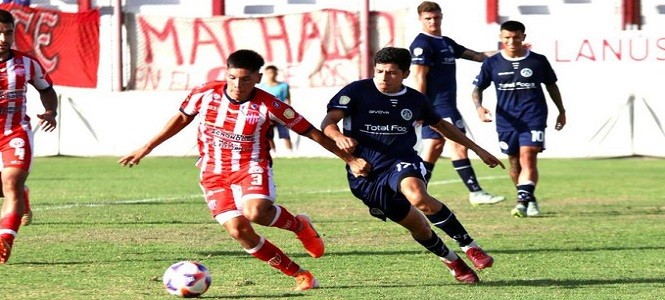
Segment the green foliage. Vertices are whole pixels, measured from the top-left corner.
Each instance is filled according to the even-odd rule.
[[[512,199],[493,206],[471,207],[467,201],[468,193],[447,161],[442,159],[437,166],[429,191],[450,207],[476,240],[497,260],[493,268],[479,272],[481,284],[470,286],[458,284],[438,260],[412,240],[407,231],[392,222],[384,223],[369,216],[366,208],[348,192],[342,163],[338,160],[318,158],[276,159],[275,178],[278,188],[278,201],[292,212],[310,214],[327,244],[326,255],[318,260],[310,258],[292,233],[273,228],[257,227],[257,231],[268,238],[320,279],[322,289],[303,292],[293,292],[294,281],[245,253],[209,215],[197,183],[198,174],[193,158],[146,158],[138,167],[120,168],[113,158],[48,157],[36,159],[29,181],[35,223],[21,229],[9,263],[0,267],[0,299],[172,299],[161,287],[161,275],[171,263],[181,260],[198,260],[207,266],[213,275],[213,284],[204,297],[223,299],[542,299],[657,299],[665,294],[664,224],[665,196],[665,160],[644,158],[614,159],[540,159],[540,178],[537,193],[544,216],[537,218],[517,219],[510,216]],[[514,198],[515,191],[505,170],[487,168],[475,160],[476,172],[486,190]],[[459,248],[446,237],[445,242],[460,253]]]

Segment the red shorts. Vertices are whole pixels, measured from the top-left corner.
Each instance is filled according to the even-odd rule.
[[[276,192],[273,178],[272,169],[266,164],[258,164],[260,165],[245,166],[237,171],[223,174],[216,174],[204,173],[200,182],[200,186],[202,190],[209,209],[212,215],[221,224],[230,219],[242,215],[242,208],[245,201],[253,199],[266,199],[270,201],[274,201]]]
[[[2,154],[2,165],[0,169],[1,170],[8,167],[18,168],[29,172],[31,168],[32,158],[33,141],[32,139],[33,135],[31,131],[19,130],[14,130],[10,135],[0,135],[0,151]]]

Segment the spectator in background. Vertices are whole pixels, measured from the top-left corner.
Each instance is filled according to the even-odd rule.
[[[442,12],[440,7],[436,2],[424,1],[417,8],[423,32],[416,36],[410,46],[412,58],[412,68],[415,84],[415,89],[428,96],[433,105],[436,112],[445,120],[454,125],[464,133],[466,133],[464,121],[457,107],[456,90],[456,59],[460,58],[473,61],[480,62],[487,58],[487,54],[474,51],[458,44],[450,38],[442,35],[441,23],[442,19]],[[454,168],[469,191],[469,200],[472,205],[492,204],[505,200],[504,196],[493,195],[482,189],[468,156],[468,151],[467,147],[443,136],[427,126],[423,126],[421,131],[423,148],[420,155],[423,159],[427,170],[426,181],[430,180],[435,165],[442,153],[446,141],[451,147],[451,161]]]
[[[296,290],[306,290],[318,287],[318,282],[310,272],[302,268],[279,248],[254,230],[252,223],[293,232],[300,240],[308,254],[316,259],[324,254],[324,246],[322,238],[314,229],[309,217],[302,215],[294,215],[283,206],[276,203],[276,192],[266,134],[270,120],[279,120],[297,133],[308,137],[345,161],[354,174],[364,177],[369,167],[365,161],[343,151],[291,107],[264,91],[256,88],[262,77],[260,70],[264,63],[263,59],[256,51],[241,49],[228,56],[226,81],[215,81],[199,85],[183,101],[178,112],[169,120],[163,129],[143,146],[118,161],[122,166],[135,166],[156,147],[179,132],[194,120],[198,119],[198,144],[200,156],[197,165],[200,169],[200,187],[212,216],[241,246],[247,253],[296,280]]]
[[[2,2],[3,4],[14,3],[18,5],[29,6],[31,5],[31,1],[29,0],[1,0],[4,2]]]
[[[548,108],[542,86],[544,85],[558,110],[555,129],[560,131],[566,124],[566,115],[555,73],[546,57],[532,51],[524,45],[526,27],[519,21],[506,21],[501,25],[499,39],[503,46],[502,50],[484,61],[479,74],[475,78],[472,96],[480,120],[484,122],[492,122],[490,111],[482,106],[483,92],[493,82],[497,94],[496,125],[501,151],[509,156],[510,176],[517,189],[517,203],[511,214],[516,217],[534,217],[540,215],[540,209],[535,196],[535,191],[539,176],[537,165],[537,155],[545,149],[545,130],[547,126]]]
[[[285,82],[279,81],[277,80],[278,74],[278,68],[273,65],[265,66],[264,73],[265,81],[257,85],[258,87],[268,92],[274,96],[279,100],[291,106],[290,95],[290,86]],[[274,128],[277,129],[279,139],[282,139],[288,154],[291,154],[293,146],[290,137],[290,132],[287,127],[277,121],[272,123],[273,126],[267,131],[270,146],[273,151],[276,151],[274,139]]]
[[[33,133],[30,122],[30,118],[26,113],[26,94],[29,83],[39,92],[41,102],[45,110],[43,114],[36,114],[39,119],[37,127],[47,131],[53,131],[57,125],[56,119],[58,100],[51,80],[46,72],[37,59],[24,53],[11,49],[14,39],[14,18],[10,12],[0,9],[0,79],[0,113],[0,121],[4,128],[3,133],[0,137],[0,148],[2,163],[0,174],[1,191],[4,198],[0,215],[0,264],[6,263],[10,256],[13,245],[21,225],[27,225],[31,219],[23,221],[24,218],[31,217],[27,196],[28,191],[25,183],[31,169],[33,154]]]

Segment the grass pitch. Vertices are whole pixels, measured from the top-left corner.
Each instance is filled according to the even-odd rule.
[[[220,299],[603,299],[661,299],[665,292],[665,160],[648,158],[606,159],[540,159],[539,166],[541,178],[536,192],[543,212],[542,218],[517,219],[509,216],[515,193],[506,170],[485,168],[479,160],[473,163],[483,188],[491,192],[506,195],[509,200],[492,206],[473,207],[467,202],[468,193],[447,160],[443,158],[437,166],[429,191],[450,207],[472,235],[496,260],[494,267],[480,272],[482,283],[472,286],[458,284],[439,261],[412,240],[405,229],[393,223],[385,223],[369,216],[366,209],[347,189],[342,163],[334,159],[314,158],[276,159],[275,176],[278,187],[278,201],[292,212],[309,214],[327,243],[326,255],[319,259],[310,258],[292,233],[272,228],[257,227],[257,231],[268,238],[319,279],[322,288],[304,292],[293,292],[294,281],[245,253],[210,216],[198,190],[195,158],[146,158],[137,168],[122,168],[115,164],[116,158],[47,157],[36,159],[29,183],[35,219],[33,225],[21,228],[9,263],[0,267],[0,299],[170,299],[161,284],[161,275],[170,264],[180,260],[198,260],[212,272],[213,284],[203,298]],[[439,233],[450,247],[461,253],[452,240]]]

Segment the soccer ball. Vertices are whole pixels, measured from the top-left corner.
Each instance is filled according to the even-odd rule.
[[[168,267],[163,276],[163,284],[168,293],[180,297],[187,298],[198,297],[207,291],[211,283],[211,275],[205,266],[200,263],[192,261],[180,261]]]

